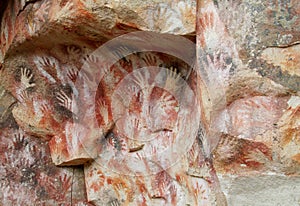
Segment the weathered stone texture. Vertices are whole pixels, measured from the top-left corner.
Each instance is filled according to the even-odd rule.
[[[1,142],[0,158],[1,162],[0,168],[1,174],[1,178],[0,182],[1,188],[0,196],[2,205],[78,205],[89,205],[86,200],[86,196],[84,190],[83,172],[82,168],[57,168],[52,162],[48,146],[46,142],[34,137],[27,135],[20,129],[4,129],[0,132]]]
[[[300,17],[300,0],[270,0],[266,1],[248,0],[175,0],[120,1],[88,0],[45,0],[27,1],[10,0],[0,4],[1,27],[0,32],[0,191],[1,205],[150,205],[298,205],[300,160]]]
[[[299,108],[299,70],[297,57],[299,54],[298,50],[299,36],[299,1],[199,1],[197,17],[197,46],[201,77],[203,84],[199,84],[202,90],[201,97],[202,106],[204,110],[204,122],[212,135],[208,139],[213,151],[213,162],[218,174],[226,176],[221,181],[222,188],[228,188],[224,192],[230,205],[281,205],[287,203],[293,205],[299,204],[299,200],[291,197],[287,191],[284,197],[270,199],[265,195],[269,192],[282,193],[265,186],[260,190],[250,186],[261,179],[255,175],[262,174],[267,175],[262,178],[266,185],[282,183],[286,189],[296,193],[300,190],[292,185],[288,180],[281,180],[279,176],[292,174],[298,177],[299,173],[299,165],[297,161],[299,150],[299,126],[295,125]],[[240,175],[246,176],[243,184]],[[215,137],[219,140],[217,145]],[[224,179],[230,180],[223,183]]]

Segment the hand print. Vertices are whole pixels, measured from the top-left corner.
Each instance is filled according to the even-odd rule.
[[[129,122],[130,122],[126,128],[127,129],[126,132],[127,133],[129,138],[134,139],[138,139],[135,137],[138,137],[139,132],[141,128],[140,120],[136,117],[134,116],[130,116],[129,118]]]
[[[70,110],[71,110],[72,100],[64,93],[66,92],[61,91],[57,94],[57,98],[60,102],[59,104],[64,107]]]
[[[24,104],[28,103],[32,101],[32,98],[30,98],[28,92],[26,90],[22,90],[20,94],[18,95],[18,99],[20,103]]]
[[[177,71],[177,68],[171,67],[166,71],[166,75],[167,75],[165,84],[164,89],[167,91],[173,92],[177,91],[177,89],[181,87],[182,82],[180,81],[182,80],[180,72]]]
[[[67,45],[67,52],[70,56],[75,57],[76,57],[80,56],[81,52],[81,49],[78,47],[73,45],[69,45],[68,47]]]
[[[261,164],[268,164],[270,161],[262,151],[256,148],[256,149],[251,151],[246,155],[245,160],[246,163],[251,162],[257,162]]]
[[[65,108],[74,113],[74,112],[76,109],[76,108],[73,101],[70,97],[68,97],[64,91],[60,90],[60,92],[58,92],[56,97],[59,101],[59,105]]]
[[[150,75],[148,71],[146,70],[141,71],[143,72],[136,72],[134,73],[134,77],[133,81],[139,86],[144,94],[144,97],[147,98],[151,95],[152,90],[154,86],[153,85],[149,85],[149,80],[148,80]]]
[[[176,185],[175,184],[171,184],[169,188],[170,193],[172,197],[176,196],[178,190],[177,189]]]
[[[109,116],[108,107],[104,101],[103,100],[99,100],[97,101],[97,105],[99,109],[99,110],[104,122],[105,126],[108,126],[109,124]]]
[[[156,56],[152,54],[146,54],[145,57],[142,58],[144,62],[145,62],[147,66],[159,66],[162,62],[158,60]]]
[[[237,138],[232,137],[228,136],[229,137],[225,137],[221,138],[216,149],[215,157],[216,155],[217,157],[217,158],[222,160],[223,161],[227,161],[233,159],[235,159],[237,156],[241,151],[241,150],[240,144]]]
[[[121,205],[117,199],[113,200],[109,202],[108,201],[108,206],[120,206]]]
[[[127,56],[133,53],[135,51],[126,46],[121,46],[119,47],[113,51],[114,55],[116,56],[117,60],[119,60],[126,57]]]
[[[171,179],[167,172],[164,170],[156,174],[155,178],[153,182],[153,188],[155,191],[154,197],[166,198],[166,194],[169,190],[169,188],[171,184]]]
[[[100,61],[99,57],[96,56],[92,54],[90,54],[83,58],[84,62],[82,63],[86,63],[89,69],[90,68],[94,69],[98,68]]]
[[[34,87],[35,85],[36,84],[32,82],[33,75],[30,69],[22,67],[21,68],[21,87],[23,90]]]
[[[105,137],[108,142],[112,147],[118,151],[126,151],[126,145],[123,139],[120,139],[120,137],[116,136],[117,135],[112,132],[110,132],[105,136],[107,137]]]
[[[118,183],[114,184],[114,187],[116,191],[121,191],[125,189],[126,188],[124,184],[126,183],[122,182],[120,183]]]
[[[52,198],[56,200],[57,201],[61,201],[65,199],[67,194],[69,193],[72,185],[72,176],[68,176],[67,174],[59,174],[61,175],[57,178],[51,177],[48,176],[44,178],[44,182],[47,182],[46,188],[52,196]]]
[[[140,120],[135,116],[133,115],[128,117],[129,124],[125,126],[125,133],[128,139],[128,143],[127,143],[129,148],[129,152],[135,152],[140,150],[145,146],[139,142],[143,140],[143,125],[142,125]]]
[[[165,92],[164,91],[161,97],[160,96],[159,102],[161,106],[161,107],[164,111],[168,111],[174,109],[174,104],[176,104],[176,100],[173,100],[173,96],[168,94]]]
[[[105,82],[109,88],[114,89],[115,89],[116,84],[120,79],[120,77],[116,75],[115,76],[115,71],[114,67],[111,71],[109,67],[105,67],[102,69],[104,69],[103,71],[105,72],[104,79]]]
[[[140,88],[136,85],[130,85],[126,88],[128,88],[126,91],[127,94],[126,95],[130,96],[128,97],[133,97],[134,99],[135,100],[139,102],[143,102],[143,96],[142,96]]]
[[[138,97],[139,92],[140,90],[138,89],[140,88],[135,85],[130,85],[129,84],[128,88],[127,92],[128,90],[128,95],[135,95],[133,96]]]
[[[51,114],[51,108],[49,104],[45,102],[41,103],[40,107],[41,113],[42,111],[43,116],[49,116],[47,115]]]
[[[141,115],[141,119],[142,119],[147,122],[146,123],[148,126],[151,125],[151,118],[149,118],[150,114],[150,110],[151,108],[149,104],[150,104],[150,100],[151,96],[154,86],[153,84],[149,85],[149,80],[150,76],[149,71],[144,69],[145,70],[139,71],[134,73],[134,77],[133,82],[139,86],[142,92],[142,104],[141,111],[142,109]]]
[[[209,11],[211,12],[207,12],[203,13],[200,19],[199,24],[201,31],[204,31],[208,29],[215,30],[217,27],[217,22],[213,11]]]
[[[119,65],[121,66],[118,66],[118,68],[122,73],[126,75],[127,73],[128,75],[128,71],[132,71],[133,69],[133,64],[131,59],[127,57],[125,57],[119,60]]]
[[[55,59],[51,57],[42,57],[39,59],[39,63],[44,67],[48,67],[52,69],[53,69],[57,70],[55,69],[59,66],[57,61]]]
[[[204,7],[201,11],[200,19],[198,21],[198,26],[200,46],[203,48],[206,48],[213,51],[222,46],[223,41],[228,39],[224,38],[225,28],[223,24],[220,20],[213,3],[209,3],[205,9]]]
[[[16,171],[17,169],[17,173],[13,175],[15,175],[20,172],[20,168],[27,168],[31,166],[28,158],[31,158],[29,157],[24,157],[20,155],[16,155],[15,157],[8,152],[5,152],[4,155],[3,161],[6,165],[10,165],[14,167],[12,168],[9,167],[5,169],[7,170],[11,170],[10,169],[14,170],[15,173]],[[19,148],[20,148],[24,147],[21,145],[16,146]],[[7,173],[13,173],[8,171],[7,171]],[[2,161],[1,163],[3,164]]]
[[[167,94],[167,92],[163,92],[162,96],[160,98],[157,103],[156,103],[154,107],[151,108],[151,110],[155,115],[155,116],[159,115],[166,116],[168,111],[175,109],[176,104],[176,100],[172,99],[175,98],[171,95]]]
[[[218,54],[220,53],[216,52],[213,54],[213,58],[209,55],[206,56],[206,61],[202,61],[204,67],[204,71],[206,72],[210,89],[215,90],[215,89],[219,89],[222,91],[227,87],[230,73],[230,70],[232,66],[232,63],[227,64],[223,54]]]
[[[219,137],[213,136],[215,135],[210,135],[204,128],[200,128],[200,131],[198,131],[198,137],[202,144],[203,154],[207,158],[211,156],[212,151],[215,149],[216,145],[219,141]]]
[[[196,15],[194,14],[196,14],[196,10],[195,6],[192,6],[194,5],[190,3],[185,1],[180,1],[178,4],[178,8],[181,15],[181,18],[184,19],[194,19]],[[182,21],[182,24],[183,22],[185,28],[189,28],[189,22],[187,21]]]
[[[41,22],[45,22],[47,20],[44,18],[48,16],[48,12],[50,7],[50,1],[48,1],[46,2],[41,4],[40,8],[34,13],[35,18],[34,16],[34,18]]]
[[[171,17],[172,15],[172,11],[170,10],[168,5],[158,4],[154,9],[156,10],[152,12],[153,30],[158,31],[166,30],[172,26],[172,22],[167,20],[172,19]]]
[[[180,174],[176,174],[176,179],[179,184],[185,187],[186,187],[187,184],[186,179],[186,175]]]
[[[84,59],[83,71],[82,69],[80,73],[83,73],[83,77],[86,81],[90,88],[98,88],[98,80],[100,80],[101,76],[103,80],[103,77],[107,83],[108,81],[108,85],[111,85],[112,82],[114,87],[114,83],[118,78],[115,77],[113,71],[111,71],[111,65],[108,64],[104,62],[101,62],[99,57],[92,54],[91,55],[87,55]]]
[[[98,84],[97,79],[98,73],[95,71],[99,71],[100,67],[98,64],[98,58],[93,56],[94,55],[90,55],[89,58],[85,58],[86,60],[86,64],[85,62],[83,66],[84,68],[79,72],[80,76],[84,82],[86,84],[87,88],[92,89],[98,88]]]
[[[64,175],[60,175],[59,178],[59,182],[61,185],[61,187],[65,193],[68,192],[69,188],[70,189],[72,185],[72,178],[71,174],[69,177],[67,174],[62,174]]]
[[[45,162],[45,161],[49,161],[49,157],[45,155],[45,151],[43,151],[43,149],[38,147],[37,145],[29,144],[27,144],[25,149],[26,149],[27,154],[31,154],[37,158],[36,162],[34,163],[38,163],[41,164]]]
[[[158,152],[158,145],[151,145],[150,148],[151,146],[150,155],[155,157],[151,157],[154,158],[154,160],[157,160],[157,157],[159,153]]]
[[[24,147],[25,147],[27,143],[24,138],[24,135],[20,132],[16,132],[14,135],[12,143],[13,143],[13,149],[15,150],[19,150]]]
[[[45,77],[52,83],[56,83],[56,81],[53,76],[52,76],[46,71],[53,71],[51,70],[57,71],[58,75],[62,75],[60,74],[60,70],[58,62],[55,58],[51,57],[41,57],[37,56],[39,57],[35,57],[34,61],[38,69],[44,77]]]
[[[205,188],[203,188],[203,183],[199,181],[195,181],[197,182],[193,184],[193,192],[195,195],[197,203],[198,202],[200,198],[200,201],[206,200],[207,198],[207,194],[206,194],[207,192]]]
[[[104,186],[106,178],[102,171],[98,170],[97,173],[97,178],[99,179],[97,179],[100,184],[100,186]]]
[[[75,68],[72,67],[68,69],[67,74],[68,78],[74,83],[75,83],[79,73],[79,71]]]
[[[198,150],[200,149],[198,145],[198,143],[194,143],[192,147],[188,153],[187,156],[188,159],[190,164],[194,163],[195,162],[197,158],[199,153]]]

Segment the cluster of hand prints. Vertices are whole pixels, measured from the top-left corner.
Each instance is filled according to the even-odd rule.
[[[21,129],[6,128],[1,130],[0,135],[1,144],[0,159],[1,162],[0,169],[2,177],[0,181],[1,191],[0,200],[3,205],[57,205],[62,204],[71,206],[70,199],[72,204],[78,206],[89,205],[86,201],[83,193],[76,197],[72,196],[72,192],[83,190],[84,186],[79,187],[75,189],[73,184],[74,172],[73,168],[59,168],[54,165],[51,160],[49,149],[42,140],[25,134]],[[18,191],[18,195],[16,195],[16,191]]]
[[[178,71],[174,68],[159,68],[158,66],[171,60],[155,54],[147,53],[133,54],[122,59],[110,68],[105,69],[106,74],[100,82],[102,92],[98,92],[96,111],[100,117],[98,123],[102,128],[103,136],[97,148],[99,154],[94,163],[85,167],[86,179],[89,199],[98,205],[106,204],[117,205],[123,204],[128,205],[140,205],[163,204],[178,204],[182,202],[191,202],[191,204],[200,205],[208,201],[207,194],[207,184],[203,179],[188,177],[185,173],[187,169],[187,160],[181,156],[179,161],[175,160],[176,154],[181,152],[172,145],[177,145],[181,138],[188,134],[189,125],[193,125],[183,112],[189,111],[185,104],[181,104],[174,94],[184,87],[182,83],[183,79]],[[193,194],[193,190],[203,191],[201,196],[188,194]],[[176,169],[171,167],[176,163],[182,165]],[[178,176],[183,179],[181,183],[175,180]],[[185,187],[189,192],[183,192]],[[94,60],[98,58],[89,57]]]
[[[1,34],[0,41],[2,46],[1,49],[1,54],[3,58],[6,52],[13,42],[14,41],[27,38],[32,36],[37,35],[38,30],[43,26],[48,19],[50,6],[52,1],[39,1],[35,2],[27,1],[14,1],[13,3],[9,3],[8,6],[3,15],[1,26]],[[31,9],[27,8],[32,5]]]
[[[18,120],[24,108],[30,115],[29,125],[34,126],[36,131],[40,131],[42,136],[48,136],[52,138],[49,143],[52,158],[54,163],[62,165],[74,165],[83,164],[92,159],[96,160],[93,164],[85,166],[88,198],[95,202],[100,201],[98,197],[107,192],[108,188],[99,185],[98,173],[103,171],[103,184],[111,185],[111,191],[109,197],[103,198],[104,202],[108,203],[115,199],[119,202],[127,201],[131,204],[151,204],[156,201],[162,201],[167,203],[185,201],[199,206],[208,201],[208,186],[205,180],[185,175],[188,168],[197,158],[182,157],[187,154],[181,144],[185,142],[181,139],[189,139],[189,131],[193,125],[190,111],[195,103],[188,99],[182,100],[179,94],[186,93],[184,84],[190,69],[177,63],[175,67],[158,67],[169,62],[174,62],[173,58],[149,52],[133,54],[122,59],[110,66],[98,56],[91,54],[84,57],[82,61],[87,68],[81,71],[77,66],[69,64],[62,64],[60,59],[53,55],[32,55],[32,62],[34,66],[24,65],[17,68],[15,73],[18,78],[14,93],[19,101],[13,112],[18,123],[23,124]],[[67,46],[65,49],[69,56],[82,55],[81,48],[74,46]],[[54,89],[54,95],[44,95],[41,84]],[[117,187],[119,179],[128,180],[123,189]],[[97,175],[90,175],[91,168],[96,168]],[[62,116],[60,121],[54,118],[57,112]],[[138,173],[143,174],[136,178],[130,176]],[[176,162],[181,167],[171,168]],[[97,76],[103,76],[98,83]],[[131,175],[126,178],[120,178],[124,175]],[[127,191],[126,198],[121,194]],[[140,189],[136,190],[137,185]]]

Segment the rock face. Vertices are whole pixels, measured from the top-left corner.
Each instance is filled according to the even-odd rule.
[[[291,0],[250,1],[214,0],[197,1],[190,0],[160,1],[118,1],[66,0],[18,1],[10,0],[0,4],[1,29],[0,74],[0,168],[1,172],[0,189],[1,205],[196,205],[284,205],[298,205],[300,189],[295,184],[300,181],[300,65],[299,61],[300,21],[300,2]],[[281,189],[273,189],[279,185]]]
[[[12,129],[1,129],[1,150],[0,154],[1,158],[1,164],[0,168],[1,172],[1,191],[0,196],[2,205],[58,205],[62,204],[67,205],[89,205],[86,199],[82,168],[59,168],[54,165],[51,160],[49,149],[46,142],[41,141],[41,139],[24,134],[24,132],[18,129],[10,128]]]

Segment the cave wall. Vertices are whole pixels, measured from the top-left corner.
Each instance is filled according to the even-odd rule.
[[[300,205],[300,64],[299,60],[300,50],[300,2],[293,0],[270,0],[266,1],[232,0],[121,1],[87,0],[11,0],[0,3],[1,28],[0,75],[0,199],[1,205],[204,205]]]

